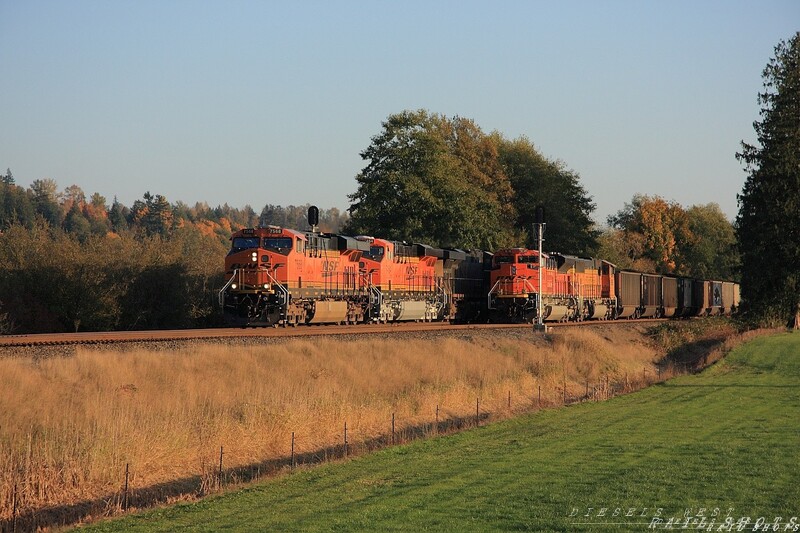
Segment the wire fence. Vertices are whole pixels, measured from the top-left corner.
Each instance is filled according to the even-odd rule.
[[[607,374],[593,380],[585,379],[582,387],[571,384],[564,378],[559,386],[547,390],[539,383],[526,394],[513,397],[511,389],[500,399],[494,398],[495,411],[488,410],[481,397],[476,397],[471,415],[442,417],[446,408],[452,412],[457,406],[431,405],[430,421],[414,424],[404,424],[393,412],[386,424],[386,431],[376,437],[366,437],[342,419],[339,442],[299,454],[298,449],[307,449],[313,442],[313,435],[302,435],[293,431],[286,435],[286,454],[253,464],[237,465],[234,447],[224,443],[213,449],[214,462],[201,465],[200,471],[189,474],[184,478],[157,485],[136,487],[134,482],[137,465],[126,462],[124,472],[120,472],[119,491],[103,498],[39,509],[33,503],[24,478],[14,479],[10,506],[0,514],[0,533],[14,533],[73,524],[91,517],[112,516],[181,499],[190,499],[222,491],[227,488],[332,461],[341,460],[391,446],[454,433],[520,414],[581,403],[607,400],[695,370],[695,364],[685,363],[665,367],[645,368],[639,373],[627,373],[613,377]],[[468,412],[467,406],[460,406],[462,414]]]

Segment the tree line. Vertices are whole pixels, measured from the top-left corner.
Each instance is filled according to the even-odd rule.
[[[73,185],[59,192],[55,180],[36,180],[28,190],[16,185],[11,171],[7,170],[0,179],[0,334],[43,332],[186,328],[222,325],[221,313],[216,304],[216,293],[224,283],[223,263],[232,232],[243,227],[272,224],[303,228],[308,206],[265,206],[259,215],[249,206],[240,209],[224,205],[212,208],[203,202],[191,207],[179,202],[172,204],[162,195],[146,193],[129,208],[115,199],[109,207],[103,197],[96,193],[87,198],[79,186]],[[336,231],[347,221],[347,214],[335,208],[321,211],[321,224],[325,230]]]

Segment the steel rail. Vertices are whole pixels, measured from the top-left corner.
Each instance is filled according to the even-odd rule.
[[[346,326],[332,325],[302,325],[297,327],[223,328],[172,330],[98,332],[58,333],[11,335],[0,336],[0,348],[9,347],[54,346],[130,343],[145,342],[200,341],[220,339],[302,337],[330,335],[335,336],[369,334],[382,334],[418,332],[488,330],[495,329],[532,329],[532,324],[451,324],[439,322],[425,323],[408,322],[409,323],[363,324]],[[632,320],[608,321],[604,320],[547,324],[551,328],[574,327],[589,327],[597,325],[620,325],[663,321],[668,319],[640,319]]]

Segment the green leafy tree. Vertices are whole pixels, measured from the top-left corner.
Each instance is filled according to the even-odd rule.
[[[742,262],[742,295],[756,319],[769,323],[791,321],[795,328],[800,328],[800,31],[787,41],[781,41],[763,72],[764,92],[758,94],[761,120],[754,123],[758,146],[742,142],[742,150],[736,156],[745,166],[748,175],[739,198],[739,213],[737,219],[737,232]]]
[[[686,242],[682,254],[686,259],[689,274],[697,278],[723,280],[738,280],[739,256],[734,227],[716,203],[710,203],[705,205],[696,205],[689,208],[686,212],[691,238]]]
[[[538,206],[544,206],[546,214],[546,247],[550,250],[581,255],[590,255],[596,252],[598,244],[597,239],[599,232],[595,229],[591,214],[596,206],[581,184],[578,174],[566,168],[564,163],[550,160],[543,156],[526,136],[509,141],[497,132],[491,135],[497,145],[503,170],[509,179],[513,190],[513,204],[517,213],[516,225],[526,230],[528,247],[535,246],[535,237],[532,227],[535,221],[535,211]]]
[[[390,115],[384,123],[382,132],[372,138],[371,144],[360,155],[368,163],[357,176],[358,190],[351,196],[350,219],[344,231],[352,233],[364,233],[396,239],[446,246],[494,248],[512,243],[515,235],[509,221],[515,219],[509,182],[498,163],[496,150],[472,121],[456,117],[451,119],[421,110]]]
[[[621,269],[628,269],[643,272],[655,272],[656,268],[655,262],[645,255],[646,244],[644,235],[615,228],[607,228],[598,238],[599,247],[597,256],[612,263]]]

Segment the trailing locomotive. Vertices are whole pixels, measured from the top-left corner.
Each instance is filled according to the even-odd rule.
[[[232,246],[225,260],[227,282],[218,295],[227,323],[238,326],[295,326],[299,324],[422,321],[489,322],[536,322],[539,298],[542,304],[542,321],[572,321],[656,317],[680,317],[731,314],[739,307],[739,285],[733,282],[711,281],[622,270],[606,260],[542,252],[521,248],[504,249],[493,252],[434,248],[423,244],[411,244],[364,236],[353,237],[317,232],[315,207],[309,213],[312,230],[304,232],[273,226],[242,229],[231,236]]]
[[[538,251],[521,248],[499,250],[494,255],[487,301],[488,308],[506,320],[532,322],[538,318],[538,299],[542,298],[542,320],[558,321],[613,318],[616,306],[614,271],[614,266],[603,260],[587,259],[559,254],[542,254],[540,259]],[[539,269],[543,285],[539,287]]]

